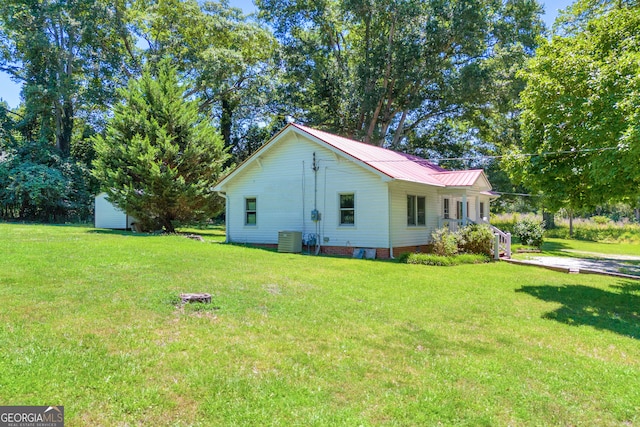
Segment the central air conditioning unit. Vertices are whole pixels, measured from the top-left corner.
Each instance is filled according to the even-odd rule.
[[[280,231],[278,234],[278,252],[285,253],[302,253],[302,233],[297,231]]]

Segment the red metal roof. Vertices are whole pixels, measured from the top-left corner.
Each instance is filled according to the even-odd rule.
[[[405,181],[421,183],[437,186],[453,186],[457,187],[472,186],[483,173],[483,170],[448,171],[419,157],[360,142],[296,124],[290,125],[318,139],[353,158],[360,161],[386,175],[391,178]]]
[[[440,172],[437,179],[447,186],[472,186],[482,174],[482,170],[464,170],[462,171],[452,171]]]

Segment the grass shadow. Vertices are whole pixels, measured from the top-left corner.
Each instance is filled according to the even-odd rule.
[[[138,237],[155,237],[161,234],[147,233],[138,233],[131,231],[127,230],[113,229],[92,229],[85,232],[88,234],[95,234],[112,235],[116,235]]]
[[[179,229],[175,234],[168,234],[160,231],[152,232],[135,232],[130,230],[114,229],[91,229],[86,231],[87,234],[94,234],[120,236],[143,237],[153,237],[173,235],[186,237],[191,236],[199,236],[209,242],[216,243],[223,243],[225,236],[216,230]]]
[[[569,257],[573,254],[563,251],[567,249],[571,249],[571,246],[565,243],[561,242],[555,242],[545,241],[543,244],[541,249],[543,253],[548,255]]]
[[[640,295],[638,295],[638,285],[632,282],[622,282],[617,288],[622,291],[618,293],[581,285],[547,286],[525,286],[515,291],[526,293],[547,302],[556,302],[563,305],[557,310],[544,314],[543,318],[574,326],[582,325],[610,331],[618,334],[640,340]]]
[[[619,289],[622,293],[623,294],[636,294],[640,297],[640,286],[637,282],[631,281],[625,281],[627,282],[622,282],[618,285],[613,285],[612,287]]]

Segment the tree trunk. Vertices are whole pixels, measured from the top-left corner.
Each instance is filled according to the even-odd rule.
[[[392,140],[391,148],[395,150],[398,150],[398,146],[399,142],[403,135],[404,131],[404,123],[406,119],[408,112],[407,108],[403,112],[395,132],[394,135],[393,142]]]
[[[223,139],[225,147],[231,147],[232,143],[231,138],[232,118],[235,106],[233,102],[231,102],[226,96],[221,99],[222,105],[222,110],[220,122],[221,132]]]
[[[57,146],[60,150],[62,152],[62,156],[66,158],[70,155],[71,141],[73,129],[73,106],[71,100],[65,100],[65,101],[62,107],[61,128],[61,132],[60,137],[57,142]]]
[[[175,229],[172,222],[169,218],[164,218],[162,221],[162,225],[166,233],[175,233]]]
[[[392,47],[394,42],[395,26],[395,21],[392,21],[391,24],[388,39],[387,63],[382,87],[383,91],[374,111],[365,136],[364,142],[369,144],[374,143],[373,139],[374,133],[378,123],[380,113],[386,99],[389,94],[389,85],[391,81],[391,74],[393,63]],[[381,145],[382,140],[377,141],[376,145]]]
[[[545,211],[543,210],[542,214],[543,218],[543,223],[545,227],[547,230],[555,228],[554,213]]]
[[[569,211],[569,237],[572,238],[573,238],[573,211],[571,208]]]

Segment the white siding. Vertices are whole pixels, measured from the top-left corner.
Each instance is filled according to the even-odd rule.
[[[392,210],[391,214],[392,230],[392,243],[394,247],[401,247],[423,245],[429,242],[431,234],[438,226],[440,211],[439,196],[438,198],[437,188],[424,185],[401,182],[397,182],[391,185],[391,190]],[[425,197],[426,222],[426,226],[411,226],[407,224],[407,195]]]
[[[340,156],[312,141],[292,134],[286,135],[267,151],[254,160],[229,182],[225,189],[227,196],[227,239],[231,242],[273,244],[277,243],[278,232],[288,230],[302,232],[305,236],[311,233],[319,233],[321,244],[332,246],[373,247],[388,247],[388,214],[387,186],[381,177]],[[355,193],[355,226],[339,226],[339,197],[341,193]],[[257,222],[255,226],[245,225],[245,201],[246,197],[255,197],[257,202]],[[321,213],[321,220],[317,224],[311,220],[311,211],[315,208]],[[315,151],[317,172],[312,170]]]
[[[126,214],[108,201],[104,192],[95,197],[95,228],[120,229],[124,229],[129,228],[130,224],[127,224],[128,218]]]

